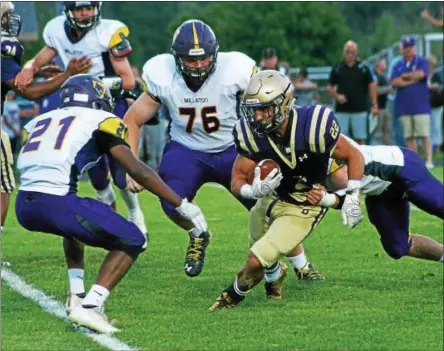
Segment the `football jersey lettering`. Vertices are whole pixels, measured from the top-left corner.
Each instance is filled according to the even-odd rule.
[[[110,117],[105,120],[99,124],[99,130],[122,139],[127,143],[128,131],[126,126],[119,117]]]
[[[26,145],[25,145],[23,149],[23,153],[38,150],[39,147],[41,142],[41,136],[45,133],[49,126],[51,122],[51,118],[47,118],[40,121],[36,124],[34,132],[31,134]]]
[[[60,150],[62,147],[66,136],[69,130],[71,125],[75,118],[75,116],[69,116],[69,117],[62,119],[59,123],[59,128],[61,125],[61,128],[56,140],[56,142],[54,148],[56,150]]]
[[[217,117],[217,106],[206,106],[202,107],[200,115],[201,115],[202,124],[205,131],[209,134],[217,131],[220,127],[220,121]],[[188,116],[188,121],[186,127],[186,132],[191,134],[195,121],[197,115],[195,107],[179,107],[179,115]]]

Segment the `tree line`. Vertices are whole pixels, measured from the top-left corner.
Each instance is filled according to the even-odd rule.
[[[103,18],[119,19],[130,27],[130,38],[134,51],[129,60],[140,68],[152,56],[169,51],[172,37],[175,30],[184,20],[192,18],[200,19],[208,23],[213,29],[220,43],[221,51],[242,51],[259,62],[262,49],[266,47],[273,47],[277,49],[280,60],[289,62],[291,66],[329,66],[338,61],[341,57],[343,43],[349,39],[359,42],[361,56],[366,57],[386,47],[399,39],[401,35],[411,33],[422,33],[434,30],[418,15],[426,5],[431,12],[439,14],[439,3],[409,2],[127,2],[104,2],[103,11]],[[46,23],[56,15],[55,2],[34,2],[39,26],[39,41],[25,43],[25,60],[32,58],[44,44],[41,34]]]

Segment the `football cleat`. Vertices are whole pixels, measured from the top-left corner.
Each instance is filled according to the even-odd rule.
[[[203,268],[205,256],[205,251],[210,241],[210,233],[207,231],[202,233],[199,237],[195,237],[190,234],[190,239],[185,261],[185,267],[184,265],[185,274],[191,277],[198,276],[201,272]]]
[[[298,279],[302,281],[321,281],[325,280],[325,277],[310,264],[312,263],[307,263],[309,264],[300,269],[294,268],[295,273]]]
[[[146,239],[146,241],[142,249],[146,249],[148,244],[148,233],[147,228],[145,224],[145,219],[142,211],[139,210],[135,215],[129,215],[128,218],[129,221],[134,223],[140,230],[142,232]]]
[[[216,301],[209,309],[209,311],[212,311],[224,309],[230,309],[236,307],[236,306],[239,302],[243,300],[243,297],[240,301],[236,301],[229,296],[227,292],[222,292],[220,296],[218,297]]]
[[[76,324],[83,326],[95,331],[102,333],[112,333],[120,331],[120,330],[116,328],[109,322],[107,317],[104,313],[102,308],[98,307],[86,308],[80,305],[74,308],[73,308],[69,316],[70,320]]]
[[[67,298],[67,300],[65,306],[66,312],[68,316],[74,308],[80,305],[85,297],[86,297],[86,293],[78,294],[73,294],[69,292]]]
[[[285,263],[281,263],[281,269],[280,274],[277,280],[273,282],[266,282],[265,284],[265,288],[266,298],[268,299],[281,300],[282,298],[282,293],[283,283],[286,276],[287,275],[288,267]]]

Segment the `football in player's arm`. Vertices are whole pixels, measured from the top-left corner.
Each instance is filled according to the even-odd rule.
[[[350,164],[348,188],[342,215],[344,224],[349,228],[356,226],[362,219],[359,203],[359,191],[364,170],[364,159],[360,152],[341,135],[339,127],[332,111],[322,106],[293,109],[292,105],[294,100],[288,79],[277,71],[262,71],[252,77],[244,95],[241,105],[245,117],[239,121],[233,131],[237,148],[239,153],[232,171],[232,192],[240,196],[259,200],[250,212],[249,230],[250,240],[250,251],[245,266],[241,269],[232,285],[225,289],[210,309],[214,310],[234,307],[245,298],[248,292],[260,282],[265,275],[266,298],[281,299],[283,282],[288,268],[278,260],[283,256],[288,255],[319,224],[326,212],[326,208],[318,205],[311,205],[307,200],[307,191],[316,183],[324,184],[330,156],[339,159],[344,160]],[[248,177],[260,159],[271,158],[279,164],[283,174],[272,172],[264,180],[260,180],[260,173],[256,168],[253,183],[248,184]]]

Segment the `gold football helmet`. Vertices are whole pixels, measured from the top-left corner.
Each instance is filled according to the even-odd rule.
[[[242,100],[241,107],[247,122],[254,133],[260,136],[265,135],[273,131],[280,126],[289,115],[293,103],[294,97],[291,87],[290,81],[278,71],[270,70],[265,70],[253,75],[245,92]],[[256,118],[256,110],[266,111],[270,106],[273,106],[273,112],[269,114],[269,117],[258,120]]]

